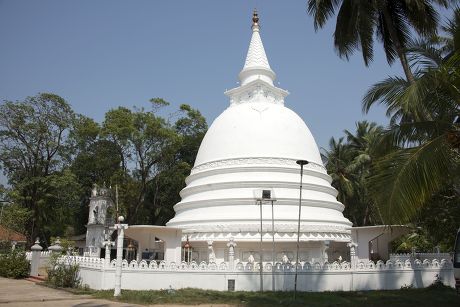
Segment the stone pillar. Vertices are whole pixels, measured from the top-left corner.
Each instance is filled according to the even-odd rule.
[[[234,241],[233,237],[232,239],[231,237],[229,241],[227,244],[227,245],[229,248],[229,270],[233,271],[234,269],[234,249],[237,245]]]
[[[55,253],[60,254],[62,252],[63,248],[60,244],[60,239],[61,238],[57,237],[53,245],[48,248],[53,254]]]
[[[327,263],[328,261],[328,250],[330,246],[330,242],[328,241],[324,241],[323,244],[323,263]]]
[[[416,258],[416,249],[417,248],[413,247],[411,249],[411,257],[410,255],[411,261],[414,261]]]
[[[115,280],[114,295],[115,297],[120,295],[121,293],[121,284],[122,264],[123,248],[124,230],[128,228],[128,224],[121,224],[124,220],[124,216],[119,216],[118,220],[118,224],[115,224],[114,227],[118,231],[117,244],[117,252],[116,265]]]
[[[138,246],[136,254],[136,259],[138,263],[142,260],[142,247],[140,243],[138,241]]]
[[[38,236],[37,238],[34,245],[31,247],[32,255],[31,265],[30,272],[30,276],[38,276],[38,273],[40,261],[41,252],[43,248],[39,245],[40,242]]]
[[[208,261],[209,263],[214,262],[216,262],[216,257],[213,249],[213,245],[212,247],[213,241],[211,240],[209,241],[207,241],[208,247]]]
[[[110,263],[110,260],[111,248],[114,244],[115,243],[110,240],[110,237],[107,237],[105,241],[103,243],[105,247],[105,256],[104,261],[105,267],[109,267]]]
[[[350,248],[350,257],[351,267],[352,269],[356,269],[356,267],[358,259],[356,255],[356,249],[358,246],[358,244],[353,242],[351,242],[346,245]]]

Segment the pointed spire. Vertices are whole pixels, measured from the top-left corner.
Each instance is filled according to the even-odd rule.
[[[242,86],[243,85],[257,79],[260,79],[272,85],[275,78],[275,73],[271,70],[263,45],[259,32],[260,30],[258,13],[254,9],[252,20],[252,36],[246,59],[243,69],[240,73],[239,78]]]

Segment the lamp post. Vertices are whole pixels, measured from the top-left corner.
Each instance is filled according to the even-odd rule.
[[[117,243],[117,252],[116,265],[115,280],[114,295],[115,297],[120,296],[121,292],[121,280],[122,268],[123,246],[124,234],[124,230],[128,228],[128,224],[123,224],[121,223],[125,220],[123,216],[119,216],[118,219],[118,224],[115,224],[114,227],[118,232]]]
[[[302,189],[303,169],[304,165],[307,165],[309,162],[305,160],[297,160],[296,163],[301,166],[300,177],[300,191],[299,202],[298,219],[297,240],[296,256],[296,260],[294,288],[294,301],[296,298],[297,287],[298,271],[299,251],[300,230],[301,211],[302,203]]]
[[[263,226],[262,222],[263,220],[262,209],[263,203],[269,201],[271,204],[271,210],[272,228],[271,233],[272,231],[272,289],[274,292],[275,286],[273,270],[275,265],[275,242],[274,235],[275,237],[274,224],[274,203],[276,200],[273,195],[273,190],[265,189],[263,190],[254,190],[257,202],[260,206],[260,229],[261,233],[260,242],[260,285],[261,283],[260,291],[263,291],[263,250],[262,246],[263,242],[263,232],[262,234]]]
[[[274,220],[274,201],[277,201],[273,199],[270,199],[271,203],[272,215],[272,291],[275,291],[275,281],[274,277],[275,261],[275,239]]]
[[[260,249],[259,256],[260,260],[259,264],[260,268],[260,290],[262,293],[263,289],[263,263],[262,265],[263,259],[263,249],[262,251],[263,245],[262,247],[263,239],[263,228],[262,223],[263,219],[262,210],[262,200],[260,200]]]

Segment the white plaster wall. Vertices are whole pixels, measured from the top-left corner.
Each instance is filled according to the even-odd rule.
[[[438,275],[446,285],[454,287],[453,269],[439,269],[405,270],[379,271],[366,270],[362,271],[331,272],[299,272],[298,279],[298,290],[303,291],[350,291],[392,289],[399,289],[404,286],[411,285],[416,288],[422,288],[431,285]],[[177,289],[190,287],[210,290],[227,291],[228,280],[235,279],[235,291],[258,291],[260,287],[259,280],[260,276],[258,272],[230,272],[188,271],[142,271],[135,269],[124,269],[122,275],[122,289],[139,290],[156,290],[172,288]],[[115,269],[102,270],[93,268],[81,268],[80,273],[83,283],[94,289],[114,289]],[[275,272],[274,274],[268,273],[263,274],[264,290],[272,290],[272,278],[275,278],[275,291],[290,291],[294,289],[294,272]]]
[[[388,247],[391,241],[408,232],[410,228],[392,227],[394,228],[370,227],[353,227],[351,230],[352,241],[358,244],[356,256],[362,260],[369,259],[369,242],[375,238],[379,236],[379,243],[377,251],[382,259],[389,259]]]

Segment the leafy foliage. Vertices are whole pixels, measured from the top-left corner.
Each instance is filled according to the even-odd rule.
[[[383,45],[388,63],[392,64],[396,58],[400,59],[408,82],[412,83],[414,79],[407,60],[405,50],[412,30],[424,37],[432,36],[437,32],[437,28],[439,16],[434,7],[434,2],[443,6],[448,6],[448,1],[442,0],[418,0],[414,1],[406,0],[355,1],[340,0],[308,0],[308,13],[314,17],[314,29],[322,28],[330,17],[337,13],[336,25],[334,36],[334,44],[339,56],[347,58],[357,50],[361,51],[366,67],[373,59],[375,38]]]
[[[370,173],[371,166],[378,153],[378,142],[384,129],[374,123],[362,122],[357,122],[355,134],[345,129],[346,141],[341,137],[338,141],[333,138],[330,140],[329,149],[324,151],[322,156],[325,161],[327,170],[333,179],[332,184],[338,191],[338,200],[345,205],[344,215],[352,221],[355,226],[375,225],[380,220],[379,215],[372,200],[371,199],[367,190],[366,180]]]
[[[46,229],[49,219],[54,219],[52,214],[57,213],[57,218],[63,222],[62,213],[67,210],[68,205],[74,205],[76,199],[70,199],[75,195],[72,183],[73,176],[65,170],[72,156],[72,147],[69,141],[69,134],[73,127],[75,116],[71,108],[63,98],[53,94],[43,93],[33,97],[28,97],[23,101],[6,101],[0,105],[0,163],[11,184],[14,188],[11,194],[11,200],[27,209],[33,214],[27,224],[30,241],[39,234],[39,229]],[[63,204],[60,210],[54,206]],[[53,206],[53,210],[46,210]]]
[[[17,279],[22,278],[29,276],[29,263],[26,259],[25,252],[17,250],[10,250],[8,253],[0,254],[0,276],[8,278],[13,278]]]
[[[460,168],[460,123],[459,119],[460,109],[460,78],[460,54],[458,49],[450,49],[454,44],[444,44],[452,40],[444,39],[418,40],[411,45],[412,63],[416,70],[416,78],[414,83],[406,83],[397,78],[390,78],[373,86],[368,92],[363,101],[363,108],[366,112],[373,105],[377,103],[384,104],[387,108],[387,114],[392,117],[391,124],[385,133],[382,144],[387,150],[387,154],[381,157],[373,166],[372,174],[369,178],[369,190],[377,204],[385,221],[397,223],[410,221],[420,209],[445,187],[458,187]],[[459,29],[452,26],[454,21],[450,24],[453,29]]]
[[[53,254],[50,258],[49,265],[47,269],[48,277],[46,282],[56,287],[67,288],[75,288],[79,287],[81,283],[81,279],[79,275],[79,265],[74,263],[70,261],[67,261],[60,256],[62,255]]]
[[[74,113],[69,104],[55,94],[39,94],[21,101],[4,101],[0,106],[0,164],[12,187],[10,191],[0,190],[13,205],[5,206],[2,221],[28,234],[29,245],[38,235],[47,242],[49,237],[78,234],[86,231],[84,225],[88,216],[88,203],[93,184],[119,186],[120,214],[125,215],[128,223],[142,223],[163,224],[173,216],[173,205],[179,201],[179,193],[192,166],[201,141],[207,129],[207,124],[201,113],[187,105],[180,105],[181,115],[173,125],[157,115],[155,111],[170,104],[161,98],[153,98],[151,110],[120,107],[107,112],[104,121],[100,124],[88,117]]]

